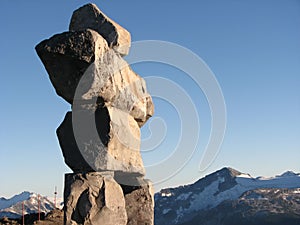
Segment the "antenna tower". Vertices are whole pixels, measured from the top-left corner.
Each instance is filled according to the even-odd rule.
[[[57,208],[56,204],[57,194],[57,186],[55,186],[54,199],[54,204],[55,208]]]

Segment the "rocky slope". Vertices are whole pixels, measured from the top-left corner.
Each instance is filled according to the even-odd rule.
[[[300,189],[256,189],[258,190],[249,191],[245,193],[239,198],[236,200],[228,200],[223,202],[219,205],[217,207],[206,210],[199,211],[197,215],[188,221],[179,225],[196,225],[200,224],[205,225],[280,225],[284,224],[293,225],[300,225]]]
[[[63,225],[63,210],[57,209],[54,210],[47,214],[47,216],[46,217],[44,213],[41,214],[40,221],[38,221],[38,214],[27,214],[25,217],[25,224],[28,225]],[[22,218],[16,219],[9,219],[6,217],[1,219],[0,220],[0,225],[19,225],[23,224],[22,222]]]

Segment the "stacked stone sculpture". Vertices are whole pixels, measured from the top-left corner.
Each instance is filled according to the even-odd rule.
[[[149,180],[144,179],[145,171],[140,152],[140,127],[153,115],[154,109],[151,97],[147,92],[145,82],[141,77],[134,72],[122,57],[128,54],[131,43],[130,33],[105,15],[93,4],[87,4],[73,12],[68,32],[55,35],[49,39],[43,41],[36,46],[36,50],[48,73],[57,94],[72,105],[72,112],[67,113],[62,123],[56,131],[66,164],[72,169],[74,173],[66,174],[64,196],[65,225],[126,225],[153,225],[154,203],[152,186]]]

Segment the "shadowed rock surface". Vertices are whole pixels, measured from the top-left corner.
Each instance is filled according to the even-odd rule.
[[[121,185],[125,196],[126,209],[128,218],[128,222],[127,225],[152,225],[154,222],[154,194],[152,184],[148,181],[144,180],[144,184],[140,186],[131,186]]]
[[[49,75],[49,77],[55,89],[57,94],[63,98],[72,105],[75,92],[79,81],[91,63],[93,63],[95,59],[95,54],[103,54],[109,50],[106,41],[96,32],[92,30],[84,30],[86,31],[70,32],[64,32],[64,33],[55,35],[49,39],[45,40],[38,44],[35,48]],[[90,87],[86,87],[88,91]]]
[[[102,35],[107,42],[109,46],[122,55],[127,55],[131,44],[131,36],[129,32],[118,24],[109,18],[102,12],[100,10],[95,4],[88,4],[74,11],[71,20],[69,27],[69,30],[72,31],[84,30],[88,28],[92,29],[96,31],[101,35]]]

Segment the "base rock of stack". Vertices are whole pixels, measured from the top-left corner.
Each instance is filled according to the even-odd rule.
[[[127,216],[122,188],[113,178],[113,173],[105,172],[101,173],[95,172],[91,173],[66,174],[65,177],[64,203],[65,211],[65,225],[79,225],[83,224],[90,225],[98,225],[102,224],[109,225],[127,225]]]

